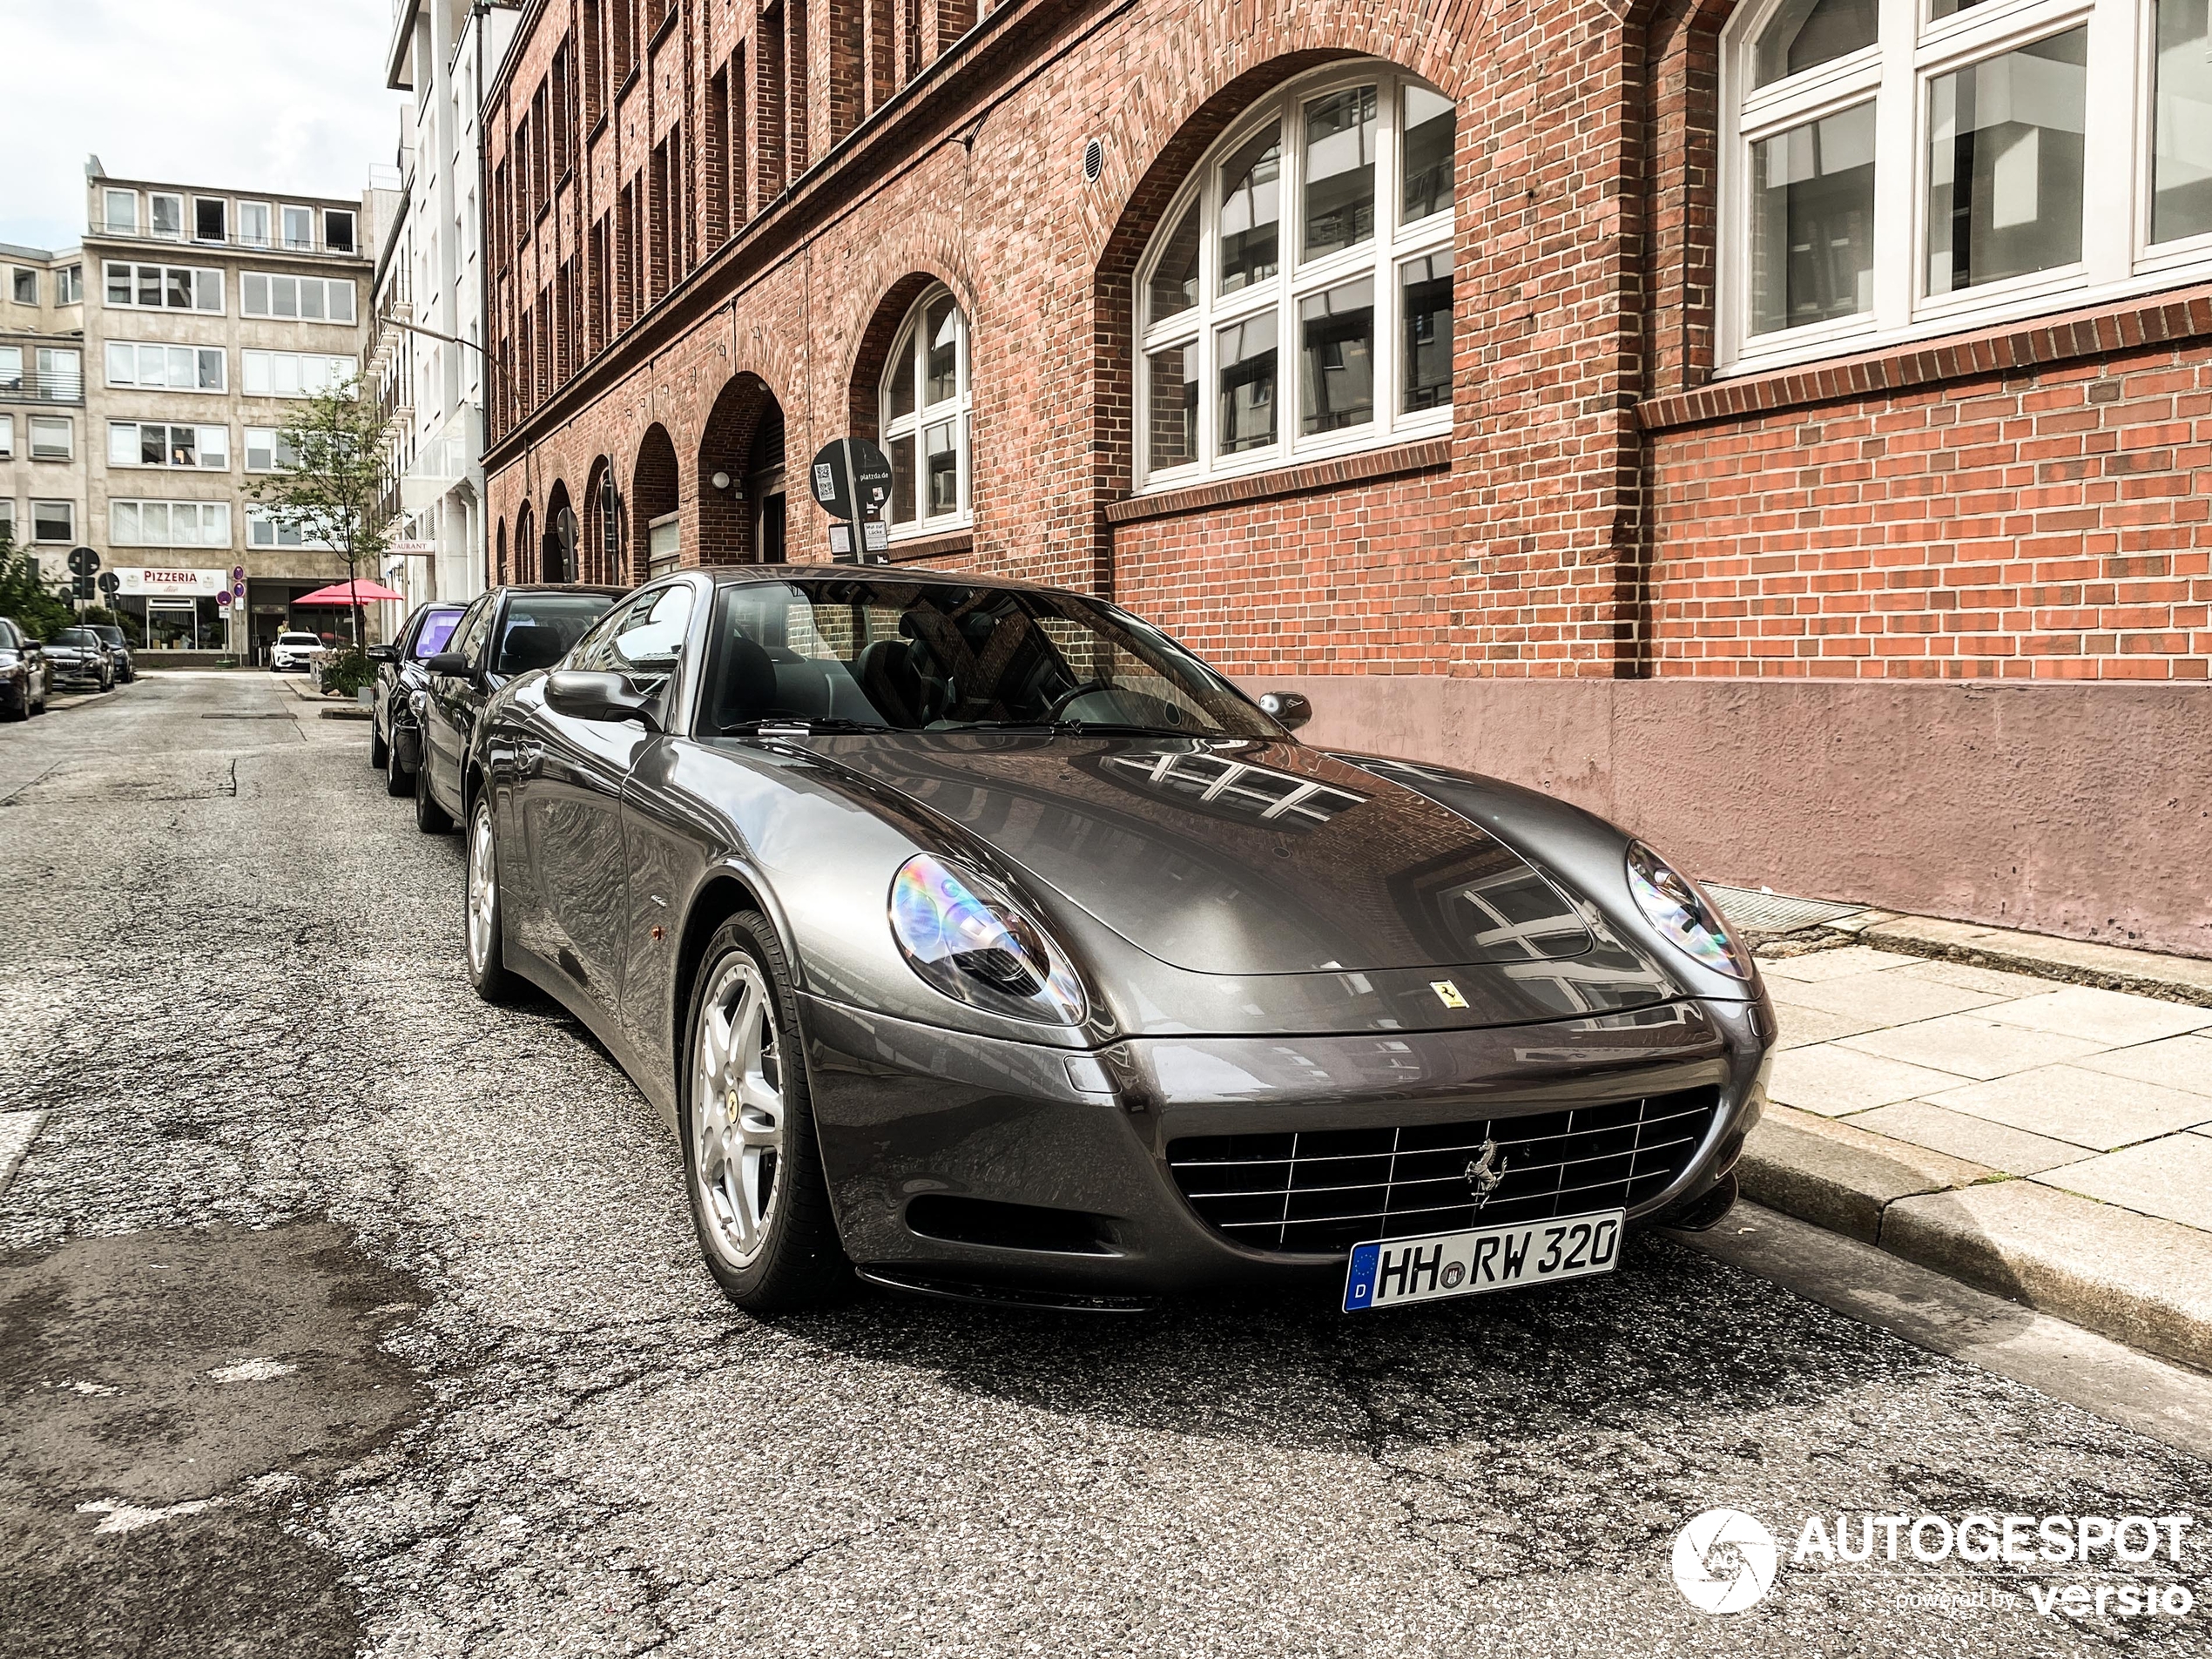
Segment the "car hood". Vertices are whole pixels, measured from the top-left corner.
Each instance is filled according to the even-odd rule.
[[[1219,975],[1379,971],[1567,959],[1590,951],[1595,941],[1579,907],[1510,848],[1475,824],[1413,790],[1293,742],[904,732],[895,737],[815,738],[806,745],[820,758],[951,820],[1143,951],[1177,968]]]

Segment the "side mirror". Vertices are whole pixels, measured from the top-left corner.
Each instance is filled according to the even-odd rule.
[[[610,671],[563,670],[548,676],[545,691],[546,705],[555,712],[572,718],[598,722],[640,721],[648,732],[658,732],[661,728],[654,709],[655,697],[636,691],[623,675]]]
[[[422,659],[422,666],[430,675],[467,677],[470,671],[466,658],[460,652],[448,651],[435,653]]]
[[[390,663],[397,660],[396,648],[388,644],[369,646],[366,654],[370,660],[381,663]]]
[[[1305,725],[1312,718],[1312,708],[1307,698],[1299,693],[1286,691],[1270,691],[1262,694],[1258,700],[1259,708],[1287,730],[1294,731]]]

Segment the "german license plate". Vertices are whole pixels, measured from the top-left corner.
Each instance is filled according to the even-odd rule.
[[[1502,1225],[1359,1244],[1352,1252],[1343,1306],[1352,1312],[1469,1295],[1611,1271],[1618,1262],[1625,1214],[1618,1209],[1524,1224]]]

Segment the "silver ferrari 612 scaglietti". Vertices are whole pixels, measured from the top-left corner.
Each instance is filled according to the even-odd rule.
[[[1732,1166],[1759,1111],[1775,1020],[1749,954],[1695,884],[1642,843],[1588,813],[1522,788],[1424,764],[1318,750],[1291,736],[1308,711],[1297,695],[1247,696],[1150,624],[1107,602],[1010,581],[882,568],[757,566],[670,575],[619,600],[556,668],[520,676],[491,698],[465,758],[468,965],[488,999],[534,981],[589,1024],[678,1132],[705,1261],[732,1299],[762,1313],[807,1305],[860,1277],[902,1290],[1055,1306],[1130,1307],[1163,1292],[1309,1277],[1359,1311],[1608,1271],[1632,1228],[1711,1225],[1736,1196]]]

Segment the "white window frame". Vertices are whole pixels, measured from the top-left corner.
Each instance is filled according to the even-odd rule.
[[[237,219],[237,239],[240,246],[266,248],[275,246],[277,220],[274,204],[268,201],[252,201],[241,199],[235,203]],[[258,210],[262,222],[259,236],[249,233],[246,227],[249,213]]]
[[[33,498],[30,503],[30,520],[33,545],[69,545],[77,540],[76,504],[73,501]],[[67,517],[68,528],[59,536],[41,535],[38,525],[40,509],[59,509]]]
[[[888,390],[895,376],[902,371],[914,378],[914,408],[896,419],[880,421],[880,443],[887,455],[894,440],[911,436],[914,442],[914,518],[902,523],[894,520],[895,502],[887,502],[884,517],[888,539],[896,542],[937,535],[973,525],[972,476],[973,408],[971,329],[964,308],[944,284],[933,284],[913,304],[903,320],[878,386],[879,410],[889,408]],[[921,401],[927,343],[921,339],[921,324],[929,307],[948,296],[953,300],[957,327],[954,395],[925,406]],[[954,421],[957,462],[957,505],[951,513],[927,514],[927,456],[922,448],[924,431],[948,420]]]
[[[354,280],[252,270],[240,273],[241,317],[351,327],[358,322],[357,287]],[[274,309],[275,285],[281,282],[293,283],[298,290],[314,284],[324,293],[324,316],[315,318],[285,314]],[[332,300],[342,293],[347,301],[347,315],[339,318],[332,314]],[[263,285],[261,309],[253,307],[255,284]]]
[[[10,303],[35,307],[38,305],[37,290],[37,271],[36,267],[10,266]],[[30,280],[30,297],[28,300],[21,298],[15,292],[26,277]]]
[[[230,471],[229,430],[227,425],[179,421],[109,421],[107,466],[114,468],[155,469],[184,472],[226,472]],[[143,459],[143,429],[149,426],[163,428],[165,451],[169,445],[168,430],[185,427],[193,431],[195,453],[199,458],[189,468],[166,461],[149,462]],[[120,459],[117,454],[119,439],[127,453]]]
[[[320,239],[319,245],[326,251],[353,254],[360,253],[358,211],[349,208],[324,207],[318,210],[316,229]],[[348,222],[348,246],[343,249],[337,248],[328,237],[331,220],[337,217],[343,217]]]
[[[12,414],[0,413],[0,460],[11,460],[15,455],[14,435],[14,417]]]
[[[11,545],[15,543],[17,525],[16,510],[17,502],[12,496],[0,496],[0,541],[4,541]]]
[[[80,262],[57,268],[56,273],[55,302],[57,307],[81,304],[83,297],[83,268]]]
[[[282,204],[279,206],[273,228],[276,239],[275,246],[288,251],[312,251],[316,247],[317,209],[300,204]],[[287,215],[300,213],[307,215],[307,235],[304,241],[293,241],[288,233]]]
[[[105,342],[102,364],[105,384],[111,388],[199,393],[211,395],[228,393],[227,351],[219,347],[180,346],[167,342],[117,340]],[[164,379],[158,383],[145,381],[137,377],[143,359],[138,354],[145,348],[161,351]],[[172,385],[167,377],[174,353],[188,354],[192,383],[185,386]],[[213,353],[220,368],[219,384],[211,387],[198,384],[202,356]],[[125,347],[132,353],[130,378],[117,378],[114,352]]]
[[[166,498],[111,498],[108,504],[109,542],[111,546],[175,550],[230,550],[236,544],[230,502],[222,501],[180,500]],[[144,509],[152,507],[163,508],[171,524],[165,539],[152,539],[145,534],[141,520]],[[194,529],[192,539],[179,539],[174,526],[175,509],[192,509]]]
[[[356,358],[324,354],[264,351],[249,349],[241,351],[240,395],[253,397],[287,399],[312,397],[319,391],[359,375],[359,363]],[[279,360],[291,360],[296,366],[294,373],[298,391],[272,390],[276,381],[270,368]],[[321,366],[318,371],[323,383],[310,388],[304,366],[312,362]],[[255,384],[257,365],[266,385],[257,390]]]
[[[1457,206],[1401,224],[1404,185],[1400,168],[1403,91],[1408,84],[1437,94],[1432,84],[1378,59],[1331,66],[1288,82],[1238,119],[1211,145],[1169,206],[1136,272],[1133,297],[1134,462],[1138,493],[1169,489],[1450,434],[1453,404],[1408,413],[1400,410],[1401,268],[1414,258],[1453,253]],[[1305,147],[1299,118],[1306,105],[1332,93],[1372,83],[1377,89],[1375,232],[1366,242],[1307,260],[1301,257]],[[1374,282],[1373,420],[1362,425],[1307,435],[1300,433],[1301,358],[1298,301],[1363,279]],[[1219,293],[1221,172],[1226,161],[1271,125],[1278,132],[1277,272],[1231,293]],[[1217,454],[1219,334],[1223,327],[1271,311],[1276,314],[1276,435],[1272,443],[1225,456]],[[1197,355],[1197,459],[1154,469],[1149,459],[1150,355],[1179,345]],[[1198,302],[1174,316],[1148,326],[1144,315],[1150,283],[1177,228],[1194,200],[1199,205]]]
[[[158,239],[182,242],[192,239],[185,216],[186,197],[180,192],[153,191],[147,192],[147,234]],[[172,234],[159,228],[160,206],[165,203],[174,204],[177,231]]]
[[[106,260],[103,271],[103,302],[105,308],[163,312],[187,310],[193,314],[226,314],[223,272],[217,267],[199,267],[120,260]],[[172,274],[181,272],[186,275],[193,302],[190,307],[173,307],[163,302],[147,306],[137,300],[139,274],[145,270],[158,271],[158,287],[164,295],[168,292]],[[112,294],[112,273],[119,269],[132,273],[126,285],[132,298],[118,301]],[[212,305],[206,302],[212,296]]]
[[[134,190],[108,188],[104,191],[102,230],[106,233],[135,236],[138,233],[141,220],[139,194]],[[118,203],[128,203],[129,216],[127,224],[118,224],[115,211]]]
[[[286,458],[281,428],[248,426],[244,429],[245,442],[240,453],[242,469],[249,474],[272,474],[285,471],[289,464]],[[257,447],[266,449],[269,456],[268,465],[256,465],[253,456]]]
[[[231,239],[234,207],[230,199],[219,196],[196,195],[192,199],[192,219],[189,240],[202,246],[226,245]],[[220,207],[223,213],[223,233],[212,239],[202,235],[199,227],[199,215],[202,206],[211,202]]]
[[[246,545],[253,550],[300,549],[310,550],[331,550],[331,544],[326,540],[310,540],[298,526],[286,526],[265,506],[250,503],[246,508]]]
[[[27,456],[33,461],[53,462],[70,462],[75,459],[73,418],[66,415],[27,415]],[[39,445],[42,428],[50,434],[57,427],[62,434],[63,444],[58,453],[43,452]]]
[[[2212,233],[2151,246],[2155,0],[1992,0],[1932,21],[1927,0],[1880,0],[1877,44],[1752,91],[1754,44],[1783,0],[1766,0],[1742,10],[1721,36],[1717,374],[1743,374],[1979,327],[2155,291],[2212,274]],[[2078,27],[2087,28],[2082,253],[2080,262],[1937,295],[1926,294],[1929,98],[1936,78]],[[1876,101],[1873,304],[1869,313],[1750,335],[1752,146],[1756,142],[1870,99]],[[2101,182],[2123,178],[2128,188],[2107,188]]]

